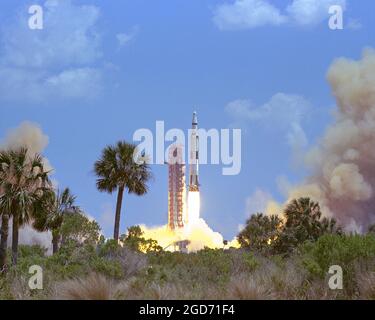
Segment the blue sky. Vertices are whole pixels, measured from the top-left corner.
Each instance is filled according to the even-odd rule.
[[[365,47],[375,47],[375,3],[371,1],[317,0],[314,7],[308,7],[309,0],[269,1],[258,0],[134,1],[56,1],[25,1],[3,0],[0,15],[0,137],[5,137],[8,131],[26,120],[38,124],[50,140],[44,152],[55,170],[54,176],[60,187],[69,186],[86,212],[98,219],[107,235],[111,235],[116,196],[100,193],[96,190],[93,166],[103,147],[122,139],[130,141],[134,131],[140,128],[154,129],[156,120],[164,120],[166,128],[190,128],[192,110],[197,110],[200,126],[207,128],[241,127],[243,131],[242,144],[242,170],[238,176],[222,176],[221,166],[205,165],[200,167],[202,203],[201,214],[212,228],[230,239],[238,232],[238,226],[270,197],[283,202],[283,181],[298,182],[308,174],[298,160],[300,155],[317,141],[331,121],[335,103],[325,77],[328,68],[335,58],[343,56],[358,59]],[[146,197],[124,196],[121,230],[133,224],[162,225],[167,221],[167,167],[153,166],[154,180]],[[327,4],[344,4],[344,30],[329,30]],[[31,4],[44,5],[44,30],[31,30],[27,27],[28,9]]]

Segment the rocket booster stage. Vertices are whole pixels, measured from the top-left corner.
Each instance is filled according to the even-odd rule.
[[[189,191],[199,191],[199,183],[198,179],[199,171],[199,143],[198,128],[197,113],[193,111],[192,127],[190,139],[190,146],[189,179]]]

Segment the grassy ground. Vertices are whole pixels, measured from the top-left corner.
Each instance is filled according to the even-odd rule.
[[[294,253],[288,256],[264,256],[240,249],[220,250],[205,249],[196,253],[187,254],[164,252],[143,254],[124,248],[116,248],[111,245],[103,245],[96,247],[88,245],[67,244],[55,256],[46,256],[43,249],[33,246],[20,246],[19,263],[16,268],[11,268],[5,276],[0,277],[0,299],[375,299],[375,236],[340,236],[328,235],[321,237],[315,244],[307,243],[296,249]],[[28,268],[35,263],[43,268],[43,290],[30,290],[28,283],[30,276]],[[331,265],[340,265],[343,270],[343,290],[331,290],[328,285],[329,277],[328,270]]]

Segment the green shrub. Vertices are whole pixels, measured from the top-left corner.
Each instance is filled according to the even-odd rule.
[[[372,268],[375,257],[375,235],[330,235],[328,234],[321,237],[314,243],[305,243],[300,249],[302,263],[305,269],[309,272],[312,277],[317,277],[322,278],[326,277],[330,266],[335,265],[341,266],[343,270],[344,280],[344,285],[348,291],[355,290],[356,283],[356,272],[366,271],[370,268]]]
[[[339,265],[344,269],[352,266],[354,262],[364,261],[375,258],[375,236],[371,235],[367,235],[363,236],[359,235],[351,235],[347,236],[343,235],[324,235],[314,243],[305,243],[301,248],[301,252],[303,257],[303,261],[307,268],[311,267],[311,273],[323,277],[331,265]]]
[[[111,278],[121,279],[124,276],[121,265],[118,261],[113,261],[105,259],[105,258],[96,257],[90,261],[90,266],[93,271],[103,274]]]
[[[147,281],[178,282],[187,283],[192,286],[195,287],[201,284],[208,283],[222,284],[229,280],[229,278],[231,267],[231,259],[222,249],[206,249],[193,253],[187,254],[176,252],[162,252],[149,254],[149,262],[150,266],[148,270],[144,275]]]
[[[243,256],[242,254],[244,264],[248,271],[251,272],[255,271],[258,267],[260,263],[259,262],[254,255],[255,254],[249,253],[243,253]]]
[[[121,247],[118,243],[118,242],[112,239],[110,239],[106,241],[99,245],[97,249],[99,257],[100,256],[105,256],[116,253]]]

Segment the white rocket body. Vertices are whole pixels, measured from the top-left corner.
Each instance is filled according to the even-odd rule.
[[[189,179],[189,191],[199,191],[199,182],[198,178],[199,174],[199,143],[198,128],[197,115],[195,111],[193,114],[192,125],[192,127],[190,139],[190,146]]]

